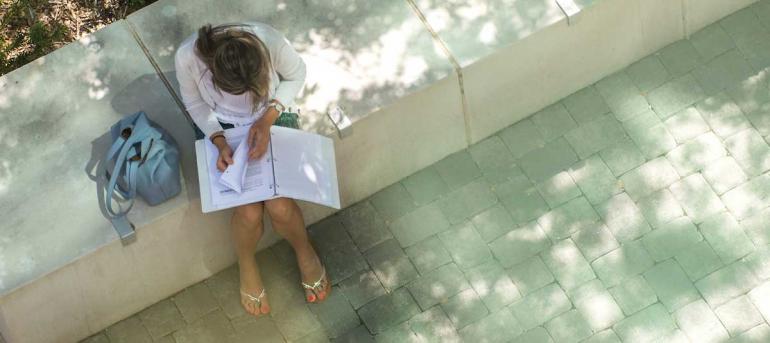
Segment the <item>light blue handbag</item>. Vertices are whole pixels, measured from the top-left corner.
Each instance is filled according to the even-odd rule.
[[[111,127],[111,135],[113,143],[108,151],[104,160],[106,164],[107,193],[103,198],[107,216],[124,242],[134,238],[134,227],[126,217],[134,203],[137,193],[151,206],[157,205],[177,195],[181,190],[179,166],[179,151],[173,138],[164,130],[149,119],[143,111],[125,117]],[[113,210],[113,202],[117,192],[128,204],[126,209],[117,211]]]

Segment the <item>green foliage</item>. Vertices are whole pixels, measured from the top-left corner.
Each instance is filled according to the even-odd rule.
[[[50,51],[56,41],[61,41],[66,37],[68,30],[65,26],[59,23],[56,23],[52,26],[46,25],[45,23],[38,21],[30,27],[29,36],[29,41],[34,47],[35,53],[44,53]]]

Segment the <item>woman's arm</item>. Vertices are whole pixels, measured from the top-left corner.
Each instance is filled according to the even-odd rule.
[[[188,112],[195,123],[208,138],[212,134],[223,130],[213,111],[209,106],[202,98],[197,85],[196,77],[200,77],[194,71],[195,56],[192,50],[192,45],[182,45],[175,55],[175,65],[177,78],[179,83],[182,100]]]

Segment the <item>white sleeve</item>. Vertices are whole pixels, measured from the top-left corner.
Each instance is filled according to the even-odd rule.
[[[188,112],[195,123],[207,137],[216,132],[223,130],[214,112],[202,98],[197,84],[196,75],[193,71],[193,65],[195,56],[181,46],[175,56],[175,61],[176,75],[179,83],[182,100]]]
[[[279,45],[275,59],[274,69],[279,75],[281,79],[276,90],[275,98],[287,107],[293,104],[294,99],[300,92],[304,86],[306,74],[306,67],[304,62],[300,56],[290,44],[286,38],[282,36],[277,40]]]

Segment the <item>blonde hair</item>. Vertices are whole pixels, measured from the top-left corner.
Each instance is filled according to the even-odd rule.
[[[237,95],[250,91],[253,98],[252,110],[256,110],[261,103],[266,100],[269,93],[271,64],[268,50],[261,40],[254,34],[245,30],[237,29],[228,29],[241,25],[222,25],[214,27],[208,24],[201,27],[198,31],[198,37],[195,44],[198,55],[211,71],[214,85],[225,92]]]

